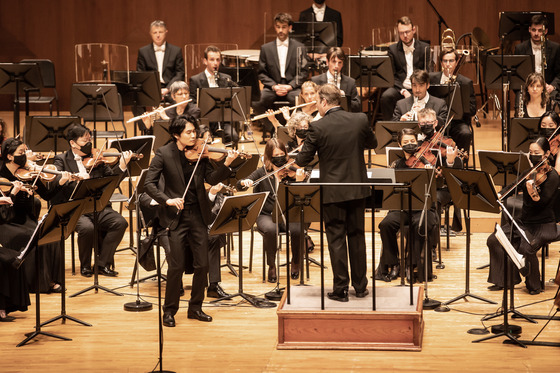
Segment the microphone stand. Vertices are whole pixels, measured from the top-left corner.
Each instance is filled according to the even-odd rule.
[[[438,35],[441,35],[442,33],[441,29],[443,23],[448,29],[449,27],[449,26],[430,0],[427,0],[428,5],[430,6],[436,15],[438,19]]]

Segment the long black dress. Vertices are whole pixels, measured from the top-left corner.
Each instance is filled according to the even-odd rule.
[[[11,312],[20,311],[27,311],[28,307],[30,304],[29,292],[25,276],[25,273],[23,269],[15,269],[11,264],[18,253],[18,252],[7,247],[0,247],[0,310],[5,310],[7,314]],[[4,209],[4,206],[0,206],[0,209]]]

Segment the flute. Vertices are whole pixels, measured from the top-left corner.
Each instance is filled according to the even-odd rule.
[[[127,123],[130,123],[135,121],[141,119],[157,114],[161,109],[157,109],[150,112],[147,112],[140,115],[132,118],[127,121]],[[177,103],[164,108],[162,108],[164,112],[165,111],[178,106],[181,105],[185,104],[191,101],[192,101],[192,99],[188,99],[188,100]]]
[[[276,115],[282,112],[280,109],[271,113],[267,113],[259,115],[250,119],[250,121],[254,121],[262,119],[268,117],[272,115]],[[298,105],[288,108],[288,110],[294,110],[303,107],[308,106],[314,104],[316,104],[316,100],[311,102]]]

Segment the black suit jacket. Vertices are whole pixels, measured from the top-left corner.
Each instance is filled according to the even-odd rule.
[[[204,71],[193,76],[189,79],[189,88],[190,98],[193,100],[192,103],[197,104],[197,89],[205,88],[209,88],[209,83]],[[223,73],[218,73],[218,86],[223,87],[236,86],[231,80],[231,76],[227,74]]]
[[[402,40],[396,43],[389,46],[388,54],[391,59],[394,73],[395,86],[398,90],[403,89],[403,81],[406,79],[407,71],[406,59],[404,53]],[[416,39],[414,41],[413,64],[413,68],[424,70],[425,68],[425,57],[426,49],[429,45]]]
[[[350,111],[355,112],[361,112],[361,100],[358,93],[354,79],[345,75],[341,75],[340,87],[347,97],[350,97],[349,107]],[[328,83],[327,72],[317,76],[312,77],[312,81],[319,85],[323,85]]]
[[[343,27],[341,13],[327,6],[326,7],[323,22],[336,22],[337,46],[342,46],[343,42]],[[310,22],[314,21],[315,14],[312,7],[306,9],[300,13],[299,22]]]
[[[475,94],[472,80],[458,73],[456,80],[460,86],[468,86],[469,95],[468,99],[469,105],[468,104],[469,109],[467,113],[465,111],[462,118],[456,118],[452,121],[459,120],[465,123],[470,123],[472,118],[476,113],[476,98]],[[430,75],[430,85],[439,85],[441,81],[442,72],[431,72]],[[466,98],[463,98],[463,102],[465,102]]]
[[[320,181],[326,183],[349,182],[367,182],[367,175],[364,157],[364,150],[377,147],[377,140],[370,126],[366,115],[362,113],[350,113],[343,110],[338,106],[328,111],[323,119],[310,123],[308,133],[302,149],[296,158],[297,165],[304,166],[313,160],[315,153],[319,156]],[[365,198],[370,195],[370,188],[366,186],[346,186],[342,187],[323,187],[323,203],[332,203]]]
[[[281,76],[280,67],[276,43],[276,39],[261,46],[259,61],[258,76],[265,88],[272,89],[272,86],[280,83],[282,79]],[[306,77],[306,73],[305,69],[301,69],[299,76],[297,74],[297,49],[300,47],[304,47],[302,43],[290,38],[289,43],[286,63],[285,76],[288,83],[292,88],[296,89],[300,87]]]
[[[560,90],[560,44],[547,40],[546,45],[546,53],[547,67],[545,71],[545,79],[546,83],[554,86],[556,90]],[[526,40],[515,47],[515,54],[520,55],[529,55],[533,56],[532,46],[530,40]]]
[[[185,156],[179,150],[175,142],[170,142],[157,150],[155,155],[151,162],[146,176],[144,185],[146,193],[160,204],[158,214],[161,227],[167,227],[176,216],[177,210],[175,207],[167,206],[165,202],[169,199],[182,197],[186,189],[187,184],[184,175],[180,157]],[[208,159],[201,159],[190,187],[195,188],[199,206],[205,224],[208,225],[212,223],[211,204],[204,186],[204,182],[214,185],[230,176],[231,169],[222,164],[216,169],[211,165]],[[165,185],[163,190],[158,189],[158,184],[162,175]]]
[[[432,95],[430,95],[425,107],[433,109],[436,113],[438,121],[437,129],[444,125],[447,119],[448,111],[445,101]],[[396,105],[393,115],[393,121],[399,121],[402,115],[410,111],[413,105],[414,101],[414,97],[410,95],[410,97],[399,100]]]
[[[181,48],[166,42],[166,47],[164,55],[162,77],[164,81],[164,87],[169,89],[171,84],[176,81],[184,81],[185,77],[185,68]],[[139,49],[137,60],[137,71],[158,71],[158,66],[153,45],[152,43]]]

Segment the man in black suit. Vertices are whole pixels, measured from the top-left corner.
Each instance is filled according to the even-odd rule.
[[[459,149],[463,149],[468,153],[473,136],[470,125],[473,116],[476,114],[476,99],[472,80],[458,73],[455,79],[458,84],[457,89],[460,89],[462,94],[468,91],[469,98],[462,97],[463,101],[468,100],[469,103],[467,111],[464,111],[462,118],[454,118],[449,125],[447,130],[449,135],[454,141]],[[457,51],[452,48],[447,50],[443,50],[439,57],[440,63],[443,71],[430,73],[430,85],[448,84],[459,59],[459,55]],[[466,87],[466,89],[461,88]]]
[[[180,47],[172,45],[165,40],[168,31],[166,25],[163,21],[158,20],[151,22],[150,29],[150,34],[154,42],[139,49],[137,60],[137,71],[158,71],[162,87],[161,92],[163,98],[169,93],[169,89],[172,83],[180,80],[184,81],[185,75],[184,61]]]
[[[412,95],[407,98],[402,99],[398,101],[395,107],[392,120],[395,121],[418,121],[417,114],[422,108],[431,108],[436,112],[438,121],[437,131],[445,124],[448,114],[448,110],[445,101],[439,98],[429,95],[428,90],[430,84],[428,71],[423,70],[415,70],[411,77]]]
[[[204,71],[191,77],[189,80],[190,97],[196,105],[198,101],[199,89],[206,88],[223,88],[235,85],[231,80],[231,76],[227,74],[221,73],[218,70],[221,63],[221,50],[215,46],[208,46],[204,52],[203,64],[207,67]],[[239,138],[237,132],[233,127],[230,122],[223,122],[223,128],[220,128],[217,122],[210,123],[210,128],[213,135],[218,135],[222,137],[224,143],[228,143],[232,141],[237,143]],[[223,119],[228,121],[228,118]]]
[[[535,63],[535,72],[542,74],[543,65],[542,60],[542,44],[541,37],[547,34],[547,19],[542,15],[536,15],[531,18],[531,26],[529,27],[530,39],[518,44],[515,48],[515,54],[520,55],[530,55],[534,57]],[[547,93],[552,96],[556,96],[560,88],[560,44],[547,40],[545,46],[545,53],[546,67],[544,73]]]
[[[229,166],[238,154],[230,150],[224,163],[215,168],[206,157],[197,164],[186,159],[185,151],[194,146],[197,142],[199,127],[197,120],[191,117],[187,118],[181,116],[174,119],[169,126],[169,133],[174,140],[159,148],[151,162],[145,181],[145,190],[160,206],[158,214],[160,226],[169,229],[170,256],[168,258],[168,267],[163,322],[164,326],[175,327],[174,315],[178,312],[182,277],[186,264],[191,264],[194,269],[191,295],[187,317],[207,322],[212,321],[212,317],[202,312],[202,306],[209,268],[208,255],[208,225],[212,223],[211,204],[204,186],[205,182],[214,185],[230,176],[232,171]],[[158,187],[161,175],[165,185],[162,191]]]
[[[328,70],[327,72],[317,76],[312,77],[312,81],[320,86],[326,84],[335,84],[340,89],[344,99],[348,99],[348,111],[357,112],[361,111],[361,101],[356,86],[355,79],[342,74],[342,70],[346,57],[344,51],[339,47],[332,47],[327,51]],[[336,77],[336,83],[335,80],[335,75]]]
[[[91,133],[89,129],[82,125],[77,125],[70,128],[66,136],[70,146],[69,150],[64,153],[55,156],[53,163],[59,171],[67,171],[79,175],[84,178],[99,178],[119,174],[124,175],[127,165],[131,158],[133,152],[125,151],[120,158],[119,163],[112,168],[103,163],[95,167],[88,173],[82,162],[85,158],[91,157],[92,150]],[[98,247],[98,257],[97,264],[100,275],[115,276],[119,273],[109,267],[114,261],[114,254],[124,235],[128,224],[122,215],[113,210],[110,203],[98,214],[98,231],[100,235]],[[81,276],[90,277],[94,274],[91,267],[91,260],[94,237],[93,213],[81,215],[75,228],[78,235],[78,246],[81,268]],[[76,186],[76,182],[69,182],[64,185],[51,201],[54,204],[66,202],[70,199]]]
[[[274,102],[280,100],[289,102],[290,106],[293,106],[295,99],[300,93],[300,87],[306,77],[306,72],[303,67],[298,73],[298,48],[305,47],[298,41],[289,39],[289,34],[292,28],[293,21],[291,15],[286,13],[277,13],[274,18],[274,25],[277,37],[274,41],[268,43],[261,46],[260,53],[258,73],[259,79],[262,83],[264,87],[261,93],[261,98],[259,102],[254,102],[253,107],[255,114],[262,114],[267,110],[272,108]],[[263,122],[263,140],[266,133],[274,134],[274,127],[267,118]]]
[[[306,9],[300,13],[299,22],[334,22],[337,36],[337,46],[341,47],[343,43],[343,27],[341,13],[336,10],[329,7],[325,5],[325,0],[314,0],[314,2],[310,8]]]
[[[400,39],[398,43],[390,45],[388,54],[392,62],[394,74],[394,86],[384,91],[381,97],[381,103],[383,120],[391,120],[392,115],[397,101],[411,96],[411,86],[410,77],[415,69],[425,70],[425,57],[426,49],[429,45],[414,38],[416,32],[416,28],[408,17],[404,16],[397,21],[397,28]]]
[[[367,176],[363,150],[377,147],[377,142],[365,114],[345,112],[340,106],[341,95],[339,89],[329,83],[320,87],[318,109],[323,118],[310,124],[309,131],[301,151],[296,158],[297,165],[305,166],[313,160],[315,154],[318,154],[320,169],[320,183],[356,183],[367,182]],[[348,287],[350,280],[348,273],[348,257],[350,260],[352,285],[356,292],[356,297],[364,297],[368,294],[367,283],[367,265],[365,245],[364,224],[365,198],[370,195],[370,188],[366,186],[323,187],[323,208],[333,276],[333,292],[327,294],[330,299],[344,302],[348,301]]]

